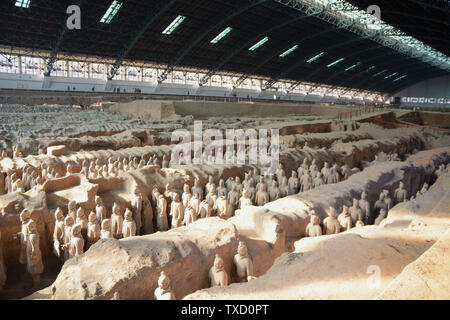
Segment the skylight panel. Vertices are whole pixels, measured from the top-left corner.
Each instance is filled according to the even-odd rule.
[[[407,77],[407,75],[404,75],[394,80],[393,82],[396,82],[401,80]]]
[[[341,62],[345,60],[345,58],[340,58],[342,59],[339,59],[328,65],[326,66],[329,68],[340,63]]]
[[[178,15],[170,24],[167,28],[162,31],[162,34],[169,35],[186,19],[186,17],[182,15]]]
[[[25,8],[29,8],[31,0],[16,0],[15,5],[16,7]]]
[[[264,38],[250,48],[249,47],[249,51],[253,51],[260,47],[270,39],[267,37]]]
[[[317,60],[325,54],[325,52],[322,52],[317,55],[308,60],[307,59],[307,63],[311,63]]]
[[[114,0],[109,7],[100,21],[102,23],[109,24],[115,16],[123,4],[123,2],[119,2],[116,0]]]
[[[360,62],[357,63],[345,69],[345,71],[347,71],[351,70],[355,68],[361,64]]]
[[[294,51],[300,46],[297,45],[295,45],[283,53],[281,54],[280,55],[281,58],[284,58],[285,57]]]
[[[380,75],[385,72],[389,70],[387,69],[384,70],[379,72],[373,75],[372,77],[378,77],[376,76]]]
[[[232,31],[232,28],[230,27],[228,27],[225,29],[218,35],[213,39],[212,38],[211,43],[215,44],[217,43],[225,37]]]
[[[396,72],[392,74],[385,77],[384,79],[389,79],[398,74],[398,72]]]

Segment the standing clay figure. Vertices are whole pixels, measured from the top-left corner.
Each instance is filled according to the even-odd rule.
[[[1,231],[0,234],[0,294],[7,279],[7,271],[6,266],[4,261],[3,244],[1,240]]]
[[[225,270],[224,263],[223,259],[217,254],[216,254],[214,262],[214,265],[210,268],[209,275],[211,282],[211,287],[218,286],[227,286],[229,283],[229,277]]]
[[[299,179],[297,176],[297,172],[296,171],[292,171],[291,176],[291,178],[289,178],[288,183],[289,190],[288,195],[294,195],[294,194],[298,193],[299,189],[300,180]]]
[[[357,221],[363,221],[364,219],[363,211],[362,210],[359,205],[359,201],[356,199],[353,200],[353,205],[349,210],[350,214],[352,218],[352,224],[355,225]]]
[[[208,182],[205,186],[205,194],[208,194],[210,189],[212,186],[213,185],[214,185],[213,181],[213,177],[211,176],[208,177]]]
[[[185,208],[188,206],[191,200],[192,196],[190,189],[188,184],[184,184],[183,191],[184,189],[184,191],[182,195],[182,203]],[[210,190],[213,185],[211,185],[209,189],[207,190]],[[207,194],[209,194],[209,191],[208,192]]]
[[[208,203],[208,204],[211,209],[213,214],[216,210],[217,206],[216,207],[218,196],[216,195],[216,191],[214,186],[212,186],[209,193],[207,194],[205,199]]]
[[[257,206],[262,206],[269,202],[269,194],[267,191],[267,186],[264,184],[262,184],[261,188],[256,194],[255,198],[255,202]]]
[[[337,218],[337,214],[336,210],[332,207],[331,206],[328,213],[328,217],[324,219],[323,224],[323,234],[328,235],[340,233],[341,227],[341,226]]]
[[[27,266],[27,270],[30,274],[33,280],[33,284],[34,290],[38,288],[40,284],[40,276],[43,272],[42,253],[41,255],[39,233],[38,233],[36,224],[34,221],[30,221],[27,226],[28,229],[27,234],[26,248]]]
[[[225,196],[221,196],[216,200],[217,214],[218,216],[223,219],[227,219],[229,216],[229,204],[226,199]]]
[[[367,199],[367,195],[366,192],[363,192],[361,196],[361,200],[359,200],[359,205],[363,213],[364,218],[363,221],[365,225],[369,225],[371,221],[372,217],[371,212],[371,208],[370,203]]]
[[[229,177],[225,182],[224,184],[227,190],[226,191],[227,194],[232,188],[235,183],[235,182],[233,177]]]
[[[352,227],[352,220],[351,216],[349,212],[349,208],[347,206],[343,206],[343,212],[339,215],[338,220],[341,226],[344,231],[350,230]]]
[[[279,194],[280,198],[281,198],[285,197],[289,195],[289,190],[288,181],[286,177],[283,177],[281,181],[281,183],[279,189]]]
[[[383,189],[384,196],[385,194],[385,199],[384,199],[387,209],[388,212],[392,207],[393,206],[393,202],[389,195],[389,191],[385,189],[384,191]]]
[[[75,223],[77,216],[77,205],[75,201],[72,200],[68,202],[68,215],[71,216],[74,222]]]
[[[312,189],[312,179],[308,172],[306,171],[304,171],[304,172],[300,179],[301,187],[301,192],[305,192]]]
[[[101,232],[101,239],[110,239],[114,238],[111,229],[111,219],[103,219],[101,227],[102,227]]]
[[[325,161],[324,166],[321,170],[322,175],[325,179],[328,175],[330,170],[328,162],[326,162]]]
[[[21,228],[21,232],[18,233],[13,236],[16,240],[18,238],[20,242],[20,246],[19,263],[23,265],[27,263],[27,258],[26,254],[28,237],[28,230],[29,232],[28,224],[32,222],[30,212],[26,209],[24,209],[20,214]]]
[[[301,168],[305,170],[306,171],[310,170],[309,169],[309,162],[308,158],[304,158],[303,162],[301,166]]]
[[[217,196],[224,196],[226,197],[228,192],[227,187],[226,188],[225,183],[223,179],[220,179],[219,184],[219,186],[217,190]]]
[[[84,211],[80,206],[77,211],[77,218],[75,222],[75,223],[80,225],[81,227],[81,233],[83,238],[86,238],[87,232],[88,220],[85,215]]]
[[[64,218],[63,211],[59,208],[57,208],[54,215],[55,215],[55,223],[53,235],[53,251],[57,257],[60,262],[64,262],[64,257],[63,253],[62,248],[61,248],[64,243],[64,228],[65,230],[64,222]]]
[[[191,204],[190,203],[186,209],[185,207],[184,215],[184,219],[183,221],[186,226],[196,221],[195,213],[194,209],[193,209]]]
[[[124,219],[122,227],[122,232],[123,238],[126,238],[136,236],[137,228],[136,223],[133,219],[133,213],[127,208],[124,215]]]
[[[306,230],[306,235],[309,237],[318,237],[322,235],[322,229],[319,224],[319,218],[315,215],[311,215],[310,218],[310,223],[307,225]]]
[[[236,190],[238,193],[238,195],[242,194],[242,192],[244,188],[244,187],[241,182],[240,177],[236,176],[235,178],[235,182],[234,187],[235,185]]]
[[[106,209],[103,204],[102,200],[99,196],[95,196],[96,210],[96,214],[97,220],[100,226],[104,219],[106,219]]]
[[[142,196],[137,186],[134,190],[134,194],[132,199],[131,202],[131,207],[133,218],[136,224],[136,234],[139,235],[141,234],[142,222],[142,205],[143,199],[142,201]]]
[[[123,220],[123,215],[122,211],[120,207],[117,203],[114,203],[112,208],[111,223],[111,231],[114,237],[117,239],[121,238],[122,234],[121,235],[122,230]]]
[[[280,198],[280,190],[278,187],[278,183],[274,180],[272,181],[272,185],[269,189],[269,201],[274,201]]]
[[[318,172],[315,179],[314,178],[313,184],[313,188],[316,188],[321,186],[325,184],[324,180],[322,176],[322,173],[320,172]]]
[[[154,232],[153,222],[154,218],[154,216],[152,206],[150,202],[151,201],[146,198],[144,198],[142,204],[143,209],[142,213],[143,234],[150,234]]]
[[[375,220],[377,216],[378,217],[379,214],[382,208],[383,209],[386,211],[387,211],[387,205],[385,201],[384,202],[385,196],[386,195],[382,192],[379,197],[379,200],[375,202],[374,208],[374,212]]]
[[[195,179],[194,185],[191,191],[191,192],[193,195],[197,193],[198,195],[198,199],[202,200],[204,195],[202,187],[200,186],[200,182],[198,178]]]
[[[256,188],[254,186],[254,180],[250,180],[250,181],[247,188],[249,198],[251,199],[252,203],[255,201],[256,193]]]
[[[158,280],[158,287],[156,288],[154,293],[156,300],[176,300],[175,295],[170,291],[172,291],[170,285],[170,279],[165,275],[164,271],[162,271]]]
[[[195,222],[199,213],[201,200],[198,198],[198,194],[196,192],[191,199],[190,204],[192,208],[194,211],[195,216],[195,220],[194,220]]]
[[[245,242],[240,241],[238,246],[237,253],[234,257],[233,261],[236,268],[236,274],[239,282],[243,282],[250,281],[255,279],[253,271],[253,263],[251,258],[248,253],[248,249]]]
[[[375,220],[375,225],[378,225],[386,218],[387,214],[386,210],[383,207],[382,209],[381,207],[380,212],[378,216]]]
[[[70,244],[64,246],[67,246],[69,250],[69,257],[72,258],[76,256],[80,255],[84,253],[84,246],[85,242],[82,236],[81,232],[82,228],[80,224],[76,224],[72,227],[71,231],[71,235]]]
[[[168,162],[167,157],[164,153],[162,160],[162,164],[161,168],[168,168],[169,164],[169,160]]]
[[[265,177],[261,176],[259,177],[259,181],[256,186],[256,190],[255,197],[259,190],[260,191],[262,186],[264,185],[266,186],[266,190],[267,190],[267,186],[264,180],[264,178]]]
[[[64,253],[64,261],[68,260],[70,257],[70,253],[69,249],[72,233],[72,228],[74,224],[74,221],[71,216],[67,215],[64,220],[64,226],[65,224],[64,233],[64,247],[63,245]]]
[[[242,209],[249,206],[252,206],[252,201],[249,196],[248,192],[245,188],[242,195],[242,196],[239,200],[239,208]]]
[[[170,216],[172,217],[171,224],[171,228],[177,228],[182,226],[183,222],[183,204],[181,203],[179,194],[176,194],[173,202],[171,207]]]
[[[399,203],[404,202],[406,201],[408,197],[406,189],[404,188],[404,184],[405,183],[401,182],[399,183],[399,187],[395,190],[394,195],[395,202],[398,204]]]
[[[206,218],[211,217],[212,213],[212,209],[207,201],[208,200],[203,200],[200,204],[199,218]]]
[[[95,212],[91,212],[88,218],[89,220],[87,232],[87,237],[86,250],[88,249],[101,238],[101,230]]]
[[[228,193],[227,200],[229,204],[230,208],[230,216],[234,216],[233,215],[236,209],[237,210],[239,203],[239,197],[240,193],[237,190],[237,186],[235,183],[232,188],[230,192]]]
[[[157,227],[159,231],[165,231],[169,229],[167,213],[167,201],[162,194],[159,194],[157,202],[157,218],[156,216]]]

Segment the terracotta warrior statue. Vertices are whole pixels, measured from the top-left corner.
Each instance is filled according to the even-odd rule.
[[[179,194],[177,193],[175,196],[174,200],[172,203],[170,215],[172,217],[171,224],[171,228],[177,228],[182,226],[183,222],[183,210],[183,204],[181,203]]]
[[[68,215],[70,215],[75,223],[77,216],[77,205],[75,201],[73,200],[72,200],[68,202]]]
[[[70,259],[70,252],[69,248],[72,235],[72,227],[74,226],[75,222],[70,215],[67,215],[64,220],[64,226],[65,224],[64,231],[64,244],[62,247],[64,251],[64,261]]]
[[[404,183],[400,181],[399,186],[395,191],[394,194],[394,198],[396,203],[399,203],[407,201],[408,197],[408,195],[406,190],[404,187]]]
[[[252,206],[252,202],[251,198],[250,198],[247,190],[245,188],[239,201],[239,208],[242,209],[249,206]]]
[[[106,208],[103,204],[103,203],[102,199],[98,196],[95,196],[96,209],[95,210],[96,217],[99,225],[101,225],[102,222],[105,218],[106,220]]]
[[[352,227],[352,220],[351,216],[349,212],[349,208],[347,206],[343,206],[343,212],[339,215],[338,220],[339,221],[341,226],[344,231],[350,230]]]
[[[157,207],[157,215],[156,217],[157,227],[159,231],[165,231],[169,229],[167,213],[167,201],[163,195],[158,192]]]
[[[361,194],[361,198],[359,201],[359,205],[363,213],[364,219],[363,221],[365,225],[369,225],[371,223],[372,215],[370,202],[367,200],[367,196],[366,192],[364,192]]]
[[[286,177],[283,177],[281,181],[281,183],[279,187],[279,195],[281,198],[285,197],[289,195],[289,190],[288,181]]]
[[[89,249],[93,244],[99,240],[101,236],[101,232],[100,225],[97,219],[96,213],[92,211],[89,215],[88,219],[89,221],[87,231],[87,238],[86,249]]]
[[[267,187],[264,183],[261,187],[261,188],[256,194],[255,198],[255,202],[257,206],[262,206],[269,202],[269,194],[267,191]]]
[[[210,176],[208,178],[208,182],[205,186],[205,194],[208,194],[210,190],[210,188],[214,185],[213,178],[214,177]]]
[[[229,204],[230,208],[230,216],[234,216],[233,215],[235,211],[238,207],[239,203],[239,197],[240,193],[237,191],[237,187],[235,183],[232,188],[230,192],[228,193],[227,200]]]
[[[122,237],[123,214],[119,205],[116,203],[114,203],[112,208],[111,223],[111,231],[113,235],[116,239],[118,239]]]
[[[217,254],[216,254],[214,262],[214,264],[211,268],[209,272],[209,276],[211,281],[211,287],[218,286],[227,286],[229,283],[229,277],[225,269],[223,259]]]
[[[62,249],[62,245],[64,244],[64,228],[65,230],[64,221],[64,217],[63,212],[61,208],[57,208],[54,214],[55,216],[55,223],[53,235],[53,251],[57,257],[59,262],[63,262],[64,261],[64,257]]]
[[[188,184],[184,184],[183,189],[184,191],[182,195],[182,203],[185,208],[188,206],[192,197],[192,195]],[[208,192],[207,195],[209,192],[208,190]],[[210,187],[212,187],[211,185]]]
[[[224,196],[226,197],[228,192],[227,187],[225,185],[225,181],[222,179],[220,179],[219,182],[219,187],[217,189],[217,196]]]
[[[217,214],[220,218],[224,219],[228,219],[229,215],[229,204],[225,197],[226,196],[220,196],[217,200],[216,204],[217,210]]]
[[[136,225],[136,234],[139,235],[141,234],[142,222],[142,207],[143,199],[141,193],[137,187],[135,187],[134,192],[133,199],[132,197],[131,203],[132,217]]]
[[[238,246],[237,253],[234,257],[233,261],[236,268],[236,272],[237,276],[239,282],[246,282],[255,279],[253,271],[253,263],[251,258],[248,253],[248,249],[245,242],[240,241]]]
[[[125,217],[123,222],[122,229],[123,238],[125,238],[132,237],[136,235],[137,229],[136,223],[133,218],[133,213],[127,208],[125,212],[124,217]]]
[[[293,195],[297,193],[298,193],[299,189],[300,181],[298,177],[297,178],[297,173],[296,171],[292,171],[291,176],[288,181],[289,192],[288,193],[289,195]]]
[[[310,218],[310,223],[307,225],[306,230],[306,235],[309,237],[318,237],[322,235],[322,229],[319,224],[319,220],[318,216],[314,215],[311,215]]]
[[[357,199],[353,199],[353,205],[349,210],[350,214],[352,218],[352,224],[355,225],[357,221],[363,221],[364,219],[363,211],[362,210],[359,205],[359,200]]]
[[[375,218],[378,217],[379,214],[382,208],[383,209],[387,212],[387,205],[385,201],[385,196],[384,192],[381,192],[379,198],[379,200],[375,202],[374,209],[374,214]]]
[[[176,300],[175,296],[172,292],[170,285],[170,279],[165,275],[164,271],[162,271],[158,280],[158,287],[156,288],[154,293],[156,300]]]
[[[323,224],[323,234],[328,235],[340,233],[341,227],[341,226],[337,218],[337,213],[335,208],[334,207],[330,207],[328,213],[328,217],[324,219]]]
[[[378,216],[375,220],[375,225],[378,225],[386,218],[387,214],[386,210],[383,207],[382,209],[381,207],[380,212]]]
[[[27,237],[26,246],[27,270],[30,274],[33,280],[33,285],[34,289],[38,288],[40,284],[40,276],[43,272],[42,254],[40,248],[40,241],[39,234],[37,230],[37,226],[34,221],[30,221],[27,225]]]
[[[28,232],[29,231],[28,224],[32,222],[30,213],[27,209],[23,209],[23,210],[20,214],[21,228],[21,232],[18,233],[12,236],[16,239],[18,238],[20,241],[20,246],[19,263],[25,265],[27,262],[27,258],[26,254],[27,250]]]
[[[111,230],[111,219],[103,219],[101,227],[102,227],[101,232],[101,239],[114,239],[113,234]]]
[[[199,214],[199,218],[204,218],[211,217],[212,213],[212,209],[207,201],[208,200],[204,200],[200,203],[199,210],[200,208]]]
[[[200,181],[197,177],[194,183],[194,187],[193,185],[191,192],[193,195],[197,193],[198,195],[198,199],[203,200],[204,195],[203,193],[203,189],[200,185]]]
[[[313,188],[316,188],[321,186],[325,184],[325,182],[322,176],[322,173],[320,172],[318,172],[315,179],[314,178],[313,184]]]
[[[69,258],[71,258],[80,255],[84,253],[84,244],[85,242],[82,236],[81,232],[82,228],[80,224],[76,224],[72,227],[71,232],[71,236],[70,243],[65,245],[69,251]]]

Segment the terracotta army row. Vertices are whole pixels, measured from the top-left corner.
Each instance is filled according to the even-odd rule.
[[[400,182],[398,187],[394,192],[394,199],[390,199],[389,191],[385,189],[380,193],[379,198],[374,204],[373,209],[367,198],[367,195],[364,191],[361,195],[361,199],[353,199],[353,207],[343,206],[342,213],[338,215],[335,208],[330,207],[328,211],[328,217],[322,221],[323,229],[320,225],[321,223],[320,219],[313,210],[310,213],[310,222],[307,226],[306,231],[306,236],[311,237],[334,234],[349,230],[354,227],[360,227],[373,224],[378,225],[386,218],[389,211],[394,205],[408,200],[408,193],[404,186],[404,182]],[[421,195],[429,188],[426,182],[419,192]]]
[[[238,282],[247,282],[256,279],[254,275],[252,258],[249,255],[247,246],[245,242],[240,241],[238,247],[237,252],[233,259],[233,264],[235,269]],[[226,286],[230,284],[230,277],[225,268],[224,262],[220,255],[216,253],[213,265],[209,271],[210,287],[219,286]],[[169,277],[163,272],[161,272],[158,282],[158,286],[154,292],[155,298],[158,300],[176,300],[175,294],[172,291]]]

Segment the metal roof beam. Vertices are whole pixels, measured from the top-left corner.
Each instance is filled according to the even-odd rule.
[[[108,76],[108,80],[112,80],[119,70],[123,62],[127,57],[134,46],[139,39],[150,26],[150,25],[165,13],[177,0],[165,0],[157,6],[152,6],[148,8],[148,12],[146,12],[146,17],[144,21],[137,24],[138,28],[136,30],[131,36],[127,44],[123,48],[114,64],[113,65]]]

